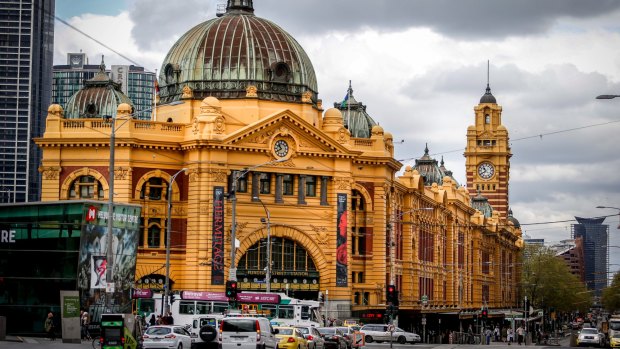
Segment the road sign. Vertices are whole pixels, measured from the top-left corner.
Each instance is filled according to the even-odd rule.
[[[423,295],[421,299],[422,303],[422,304],[426,305],[428,302],[428,297],[427,295]]]
[[[421,320],[421,324],[423,325],[426,325],[426,319],[424,316]]]

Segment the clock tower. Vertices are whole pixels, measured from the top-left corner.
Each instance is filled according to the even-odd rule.
[[[507,218],[509,195],[509,176],[510,164],[509,160],[512,155],[509,144],[508,130],[502,124],[501,119],[502,107],[498,105],[495,98],[492,94],[488,82],[487,88],[478,105],[474,107],[475,117],[475,124],[468,127],[467,134],[467,144],[464,155],[466,159],[466,171],[467,189],[472,197],[480,194],[487,198],[494,211],[498,211],[501,218]]]

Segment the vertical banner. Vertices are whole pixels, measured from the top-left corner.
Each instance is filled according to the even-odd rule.
[[[128,94],[128,84],[129,66],[125,65],[111,65],[111,79],[115,82],[121,84],[121,89],[124,94]]]
[[[224,187],[220,186],[215,186],[213,194],[214,196],[213,201],[214,205],[213,209],[212,238],[212,261],[211,284],[216,285],[224,285]]]
[[[348,228],[347,219],[347,194],[339,193],[337,196],[337,234],[336,245],[337,249],[336,270],[336,286],[342,287],[346,287],[348,283],[347,256],[347,232]]]

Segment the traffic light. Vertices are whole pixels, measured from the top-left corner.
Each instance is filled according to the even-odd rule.
[[[237,281],[228,280],[226,283],[226,297],[230,300],[236,300],[237,293],[238,289],[237,287],[238,287]]]
[[[393,305],[397,306],[398,304],[398,292],[395,285],[388,285],[386,289],[386,302]]]
[[[488,312],[487,308],[483,308],[481,311],[481,320],[486,321],[488,318]]]
[[[170,296],[170,304],[174,303],[175,299],[175,295],[173,292]]]

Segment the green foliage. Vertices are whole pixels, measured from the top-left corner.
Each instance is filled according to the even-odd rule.
[[[617,272],[614,276],[611,285],[603,290],[601,300],[603,307],[611,313],[615,312],[620,311],[620,272]]]
[[[570,269],[563,260],[555,256],[555,252],[543,246],[537,245],[525,245],[524,252],[522,275],[522,290],[524,295],[527,296],[534,308],[553,308],[557,311],[564,312],[568,312],[578,310],[583,313],[587,312],[592,304],[592,294],[576,276],[570,273]]]

